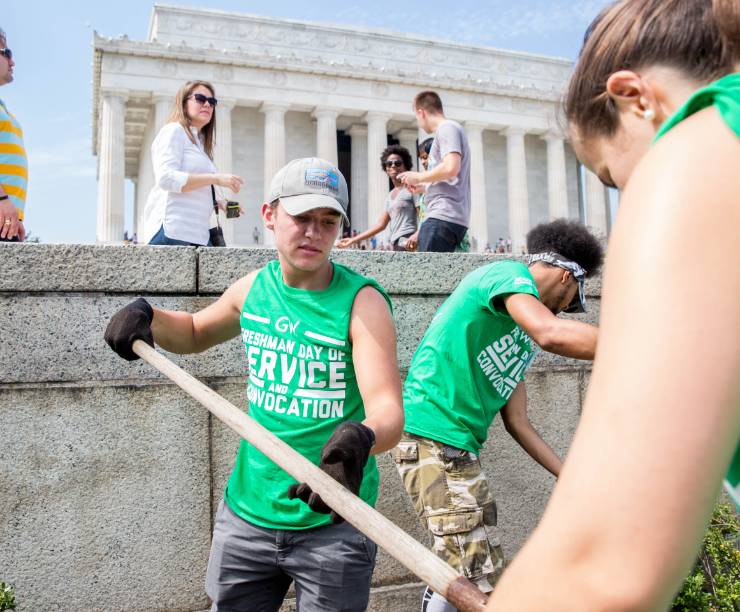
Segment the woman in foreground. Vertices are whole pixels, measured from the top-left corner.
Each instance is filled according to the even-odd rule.
[[[691,567],[724,477],[736,503],[740,458],[740,177],[740,4],[735,0],[623,0],[605,9],[590,27],[564,103],[571,139],[578,158],[607,184],[622,190],[619,218],[611,238],[605,272],[598,350],[582,419],[555,490],[541,522],[494,590],[487,610],[569,610],[666,610]]]

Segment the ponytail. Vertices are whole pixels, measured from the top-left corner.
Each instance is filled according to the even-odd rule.
[[[736,0],[712,0],[712,11],[714,19],[718,27],[721,43],[720,43],[728,57],[728,61],[732,63],[736,63],[740,61],[740,3]]]

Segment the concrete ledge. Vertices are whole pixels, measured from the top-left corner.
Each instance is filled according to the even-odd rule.
[[[48,245],[0,243],[0,259],[3,263],[3,272],[0,276],[0,291],[55,291],[110,292],[195,293],[196,288],[197,253],[194,247],[155,247],[72,245]]]
[[[45,245],[0,243],[0,256],[5,270],[0,280],[0,291],[19,291],[40,292],[44,291],[182,293],[220,294],[234,281],[276,257],[275,249],[173,247],[81,245]],[[399,253],[381,251],[334,250],[331,256],[334,260],[378,280],[389,293],[406,294],[446,295],[452,291],[464,276],[476,268],[496,260],[513,259],[524,260],[523,256],[492,254]],[[587,295],[600,295],[601,277],[597,276],[587,282]]]
[[[525,261],[523,256],[488,254],[407,253],[401,252],[345,250],[335,249],[332,253],[332,260],[348,266],[361,274],[375,278],[389,293],[396,294],[446,295],[451,292],[465,275],[477,268],[493,261],[511,259]],[[225,249],[199,249],[199,291],[203,293],[221,293],[237,279],[258,268],[276,257],[275,249],[229,248]],[[600,292],[600,277],[596,277],[587,283],[587,294],[597,296]]]

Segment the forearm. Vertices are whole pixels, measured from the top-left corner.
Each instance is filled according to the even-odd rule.
[[[586,360],[593,360],[595,355],[598,336],[598,328],[592,325],[573,320],[553,318],[550,325],[539,333],[534,339],[543,350],[567,357]]]
[[[431,170],[427,171],[421,173],[420,182],[425,183],[430,183],[447,180],[454,178],[459,175],[459,169],[445,160]]]
[[[168,311],[155,308],[151,328],[155,342],[166,351],[179,354],[185,354],[199,352],[195,336],[192,313]]]
[[[216,174],[189,174],[186,182],[183,186],[181,191],[184,193],[192,191],[216,184]]]
[[[550,446],[545,442],[527,419],[525,419],[521,422],[507,424],[507,431],[526,452],[539,464],[556,477],[558,477],[563,464],[560,459]]]
[[[362,423],[371,429],[375,434],[375,444],[372,449],[371,454],[375,455],[394,448],[400,440],[404,425],[404,417],[402,408],[390,397],[384,404],[373,411]]]
[[[356,244],[363,241],[376,235],[385,229],[386,225],[381,225],[379,224],[351,238],[352,243]]]

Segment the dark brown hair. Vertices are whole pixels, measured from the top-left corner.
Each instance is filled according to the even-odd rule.
[[[434,91],[427,90],[419,93],[414,97],[413,106],[414,110],[419,109],[423,109],[434,114],[443,114],[443,105],[440,96]]]
[[[188,81],[179,89],[176,95],[173,109],[167,122],[178,122],[185,130],[189,139],[195,144],[197,144],[190,130],[191,124],[187,114],[186,108],[187,100],[197,86],[202,86],[210,91],[212,98],[216,96],[213,86],[207,82],[198,80],[196,81]],[[201,130],[200,134],[205,153],[213,161],[213,150],[215,143],[216,115],[216,110],[214,106],[211,120]]]
[[[692,79],[706,84],[733,71],[735,65],[740,59],[740,2],[736,0],[620,0],[603,10],[587,29],[581,51],[564,100],[564,114],[569,124],[574,125],[586,136],[612,135],[618,127],[618,114],[616,106],[606,91],[607,79],[618,70],[637,70],[656,64],[678,69]]]

